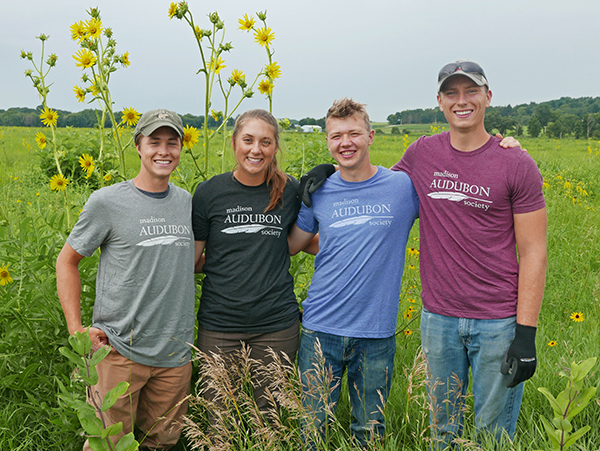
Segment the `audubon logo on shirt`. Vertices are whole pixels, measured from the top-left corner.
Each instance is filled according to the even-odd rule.
[[[429,186],[432,190],[437,190],[427,194],[427,196],[433,199],[439,199],[448,200],[452,202],[460,202],[469,207],[481,209],[487,211],[493,202],[481,197],[490,197],[490,187],[484,187],[454,180],[449,180],[446,178],[434,179]],[[442,173],[438,172],[434,172],[434,177],[448,177],[456,178],[459,176],[445,171]]]
[[[281,236],[282,226],[281,228],[282,220],[281,215],[269,213],[252,213],[252,207],[248,207],[236,206],[238,207],[226,209],[226,217],[223,224],[232,225],[221,230],[222,233],[230,234],[251,233],[258,233],[265,235],[279,237]]]
[[[393,215],[386,215],[386,213],[391,213],[391,209],[390,204],[371,204],[359,205],[359,199],[345,199],[341,202],[335,202],[333,205],[334,208],[331,215],[331,219],[341,219],[329,225],[329,227],[336,228],[349,226],[367,224],[373,226],[390,226],[393,219]]]
[[[191,230],[187,225],[166,224],[166,218],[157,218],[153,217],[140,219],[139,223],[143,224],[140,230],[139,236],[150,237],[138,243],[137,246],[148,247],[154,246],[175,244],[175,246],[180,246],[189,247],[191,243]]]

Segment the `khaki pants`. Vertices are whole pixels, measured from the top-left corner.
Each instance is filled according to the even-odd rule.
[[[181,417],[187,413],[188,400],[182,401],[189,395],[192,367],[190,362],[180,367],[171,368],[153,367],[133,362],[112,349],[109,355],[96,366],[99,377],[98,384],[88,389],[88,402],[93,406],[90,396],[94,396],[96,404],[100,407],[105,395],[121,381],[130,383],[129,391],[122,396],[118,400],[104,415],[108,425],[123,422],[123,431],[117,436],[111,437],[114,444],[123,436],[132,431],[132,424],[136,425],[146,437],[140,445],[156,449],[168,449],[176,444],[181,433]],[[86,440],[83,450],[87,451],[92,450]]]

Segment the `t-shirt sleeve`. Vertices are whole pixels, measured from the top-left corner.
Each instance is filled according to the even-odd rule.
[[[539,170],[534,160],[529,154],[522,152],[516,162],[516,167],[514,172],[512,196],[512,205],[514,214],[526,213],[538,210],[545,207],[545,201],[542,189],[543,183],[543,179]]]
[[[302,230],[306,232],[316,234],[318,231],[318,223],[314,215],[313,207],[307,207],[306,205],[302,204],[297,218],[296,225]]]
[[[112,226],[109,215],[103,202],[102,196],[95,192],[90,195],[79,216],[78,222],[76,223],[66,242],[78,253],[86,257],[91,256],[100,245],[106,242],[109,238]]]
[[[391,170],[396,171],[401,171],[406,173],[410,176],[412,171],[418,144],[422,138],[420,138],[409,146],[400,161],[399,161],[393,166],[392,166]]]
[[[208,207],[207,203],[210,201],[210,197],[208,181],[204,181],[198,185],[194,193],[192,200],[192,227],[194,235],[194,239],[197,241],[207,241],[209,236],[210,224],[208,216]]]

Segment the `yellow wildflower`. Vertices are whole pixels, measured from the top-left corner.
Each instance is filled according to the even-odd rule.
[[[239,85],[243,82],[245,82],[245,76],[243,72],[240,70],[236,69],[234,70],[233,70],[230,77],[234,82],[235,83]]]
[[[40,149],[44,149],[45,148],[47,143],[47,139],[45,135],[42,132],[38,132],[35,137],[35,140],[37,144]]]
[[[85,34],[85,38],[99,39],[101,35],[102,29],[103,31],[101,20],[95,18],[91,18],[85,22],[85,28],[84,26]]]
[[[226,66],[223,59],[219,57],[218,56],[215,62],[214,58],[211,58],[210,66],[210,70],[213,71],[218,74],[222,69],[226,67]]]
[[[270,79],[265,79],[261,81],[260,81],[258,85],[258,89],[260,93],[265,94],[271,94],[274,86]]]
[[[571,184],[569,180],[567,180],[564,184],[564,188],[567,189],[571,189]]]
[[[275,62],[272,63],[267,65],[266,64],[264,72],[267,77],[272,80],[279,78],[281,75],[281,69],[279,65]]]
[[[84,68],[90,68],[96,63],[97,57],[88,49],[80,49],[73,57],[76,61],[76,66]]]
[[[122,123],[127,125],[128,126],[132,126],[136,125],[140,117],[140,113],[137,112],[134,107],[129,107],[131,108],[124,108],[122,114]]]
[[[552,341],[548,342],[548,346],[553,347],[557,345],[557,342],[554,340],[550,340]]]
[[[582,312],[572,312],[570,316],[571,320],[575,322],[583,322],[584,320],[584,316]]]
[[[245,31],[250,31],[253,27],[255,23],[255,20],[253,16],[248,17],[248,14],[244,14],[244,18],[238,19],[239,26],[240,24],[239,29]]]
[[[58,191],[64,191],[69,182],[70,181],[62,176],[62,175],[58,174],[53,176],[50,180],[50,186],[51,190]]]
[[[403,317],[405,320],[409,320],[412,319],[413,315],[413,312],[410,310],[405,310],[403,313]]]
[[[186,125],[184,129],[183,147],[189,149],[193,148],[195,144],[199,141],[199,137],[200,133],[196,128],[192,126]]]
[[[8,265],[3,263],[0,267],[0,285],[6,285],[13,282],[13,280],[8,270]]]
[[[403,332],[405,336],[409,336],[412,335],[413,331],[412,333],[412,330],[408,329],[405,329]]]
[[[86,178],[90,177],[94,169],[94,161],[92,156],[88,154],[84,154],[79,158],[79,162],[81,166],[82,170],[86,171],[88,174]]]
[[[408,255],[411,257],[417,257],[419,254],[419,250],[414,248],[412,248],[408,249]]]
[[[77,41],[82,41],[85,36],[85,30],[84,25],[82,21],[78,21],[71,25],[70,29],[71,33],[72,40]]]
[[[169,7],[168,14],[169,18],[171,19],[176,15],[177,11],[177,4],[174,2],[172,2]]]
[[[76,85],[76,86],[73,87],[73,90],[75,94],[78,101],[79,102],[84,102],[85,100],[86,91]]]
[[[124,53],[122,57],[122,61],[121,63],[124,67],[128,67],[131,64],[129,58],[129,53],[128,51]]]
[[[264,27],[259,29],[255,31],[255,41],[259,43],[259,45],[267,47],[271,44],[275,37],[274,33],[272,32],[270,27]]]
[[[43,110],[40,115],[40,118],[43,124],[49,127],[52,126],[56,126],[58,117],[58,114],[54,110],[46,108],[45,106]]]
[[[113,178],[111,173],[106,173],[103,178],[105,182],[110,182],[112,179]]]

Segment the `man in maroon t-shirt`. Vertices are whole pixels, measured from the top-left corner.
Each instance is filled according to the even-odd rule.
[[[484,127],[484,115],[492,96],[487,78],[481,66],[475,62],[461,60],[445,65],[439,72],[437,101],[449,124],[450,131],[429,137],[422,137],[410,146],[401,160],[392,169],[404,171],[410,176],[419,195],[421,251],[420,256],[423,308],[421,323],[422,346],[428,363],[428,390],[431,401],[432,449],[443,449],[462,433],[463,410],[471,369],[477,434],[488,434],[499,443],[504,434],[513,439],[522,398],[524,381],[533,375],[536,365],[535,333],[543,296],[546,267],[546,210],[542,190],[542,178],[533,159],[519,149],[501,149],[499,139],[488,134]]]

